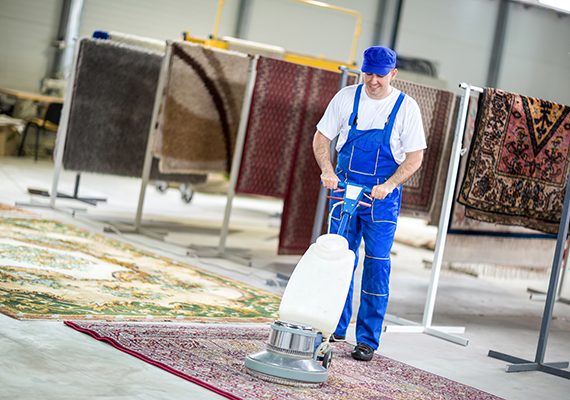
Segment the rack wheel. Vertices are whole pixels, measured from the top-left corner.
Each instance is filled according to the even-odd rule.
[[[191,202],[194,195],[194,192],[189,185],[185,184],[182,184],[179,189],[181,194],[181,197],[184,202],[188,204]]]
[[[333,354],[333,350],[331,349],[324,354],[322,361],[322,366],[327,369],[328,369],[332,362]]]
[[[165,193],[167,190],[169,186],[167,182],[162,181],[158,181],[155,185],[156,190],[160,193]]]

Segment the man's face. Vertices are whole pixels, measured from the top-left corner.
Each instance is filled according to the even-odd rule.
[[[373,98],[383,98],[389,94],[389,89],[391,81],[396,77],[397,73],[397,69],[393,69],[391,72],[384,76],[379,75],[371,73],[363,73],[363,80],[367,90],[368,95]]]

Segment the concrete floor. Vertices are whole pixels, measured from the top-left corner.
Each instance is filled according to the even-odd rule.
[[[533,280],[477,277],[444,270],[441,276],[433,324],[466,327],[465,337],[470,341],[466,348],[428,335],[390,332],[383,334],[379,352],[384,355],[508,399],[568,399],[570,395],[570,380],[538,372],[504,373],[505,363],[488,357],[487,352],[491,349],[523,358],[534,359],[544,302],[529,299],[526,287],[547,287],[548,276],[534,276]],[[18,321],[0,314],[0,399],[211,399],[219,397],[193,384],[116,350],[68,328],[59,321]],[[196,249],[216,245],[225,203],[225,196],[197,193],[190,205],[183,203],[175,189],[162,194],[149,187],[145,208],[144,227],[152,232],[167,231],[166,242],[141,235],[113,233],[114,237],[277,293],[282,292],[284,282],[278,274],[287,274],[299,257],[275,257],[281,201],[239,198],[234,203],[228,247],[252,250],[252,268],[227,259],[200,257]],[[74,213],[34,208],[34,212],[101,232],[107,221],[128,223],[132,221],[138,198],[139,180],[83,173],[80,194],[107,197],[109,202],[94,207],[74,201],[58,200],[57,208],[78,207],[86,209]],[[422,261],[433,256],[431,250],[395,243],[389,312],[399,317],[417,321],[421,320],[430,274]],[[28,159],[0,158],[0,203],[30,202],[27,187],[39,187],[47,189],[51,186],[52,166],[49,162],[34,163]],[[547,361],[570,361],[570,305],[556,303],[546,357]],[[434,237],[435,230],[418,220],[401,219],[398,233],[401,239],[422,241]],[[67,171],[62,174],[60,191],[72,192],[75,174]],[[33,202],[46,201],[34,196]]]

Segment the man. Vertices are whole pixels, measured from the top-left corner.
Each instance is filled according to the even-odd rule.
[[[393,243],[401,202],[402,184],[420,168],[426,143],[419,108],[415,100],[390,85],[397,75],[395,51],[385,47],[375,46],[365,50],[362,68],[364,84],[349,86],[340,90],[331,101],[317,127],[313,142],[314,155],[322,171],[321,178],[323,186],[328,189],[336,189],[340,180],[363,185],[372,189],[371,197],[372,207],[359,207],[350,221],[346,236],[351,250],[357,255],[354,270],[358,263],[358,251],[363,238],[365,243],[365,255],[359,309],[356,324],[357,345],[350,355],[356,360],[369,361],[378,347],[382,325],[388,302],[391,248]],[[344,341],[352,312],[353,278],[340,321],[330,341]],[[331,140],[339,136],[336,148],[338,152],[338,162],[335,170],[331,164],[330,151]],[[340,207],[337,207],[331,219],[331,232],[337,232],[340,219]]]

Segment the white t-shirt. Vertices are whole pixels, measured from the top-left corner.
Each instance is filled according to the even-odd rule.
[[[419,106],[415,100],[406,95],[397,114],[390,140],[390,145],[395,161],[400,165],[406,158],[405,153],[425,149],[427,146]],[[353,109],[353,103],[357,85],[351,85],[343,88],[336,94],[329,104],[323,116],[317,125],[317,130],[331,140],[340,135],[336,146],[337,152],[341,150],[348,137],[349,126],[348,121]],[[383,129],[401,91],[393,87],[389,97],[379,100],[371,99],[366,93],[364,86],[361,91],[358,113],[357,126],[358,130]]]

